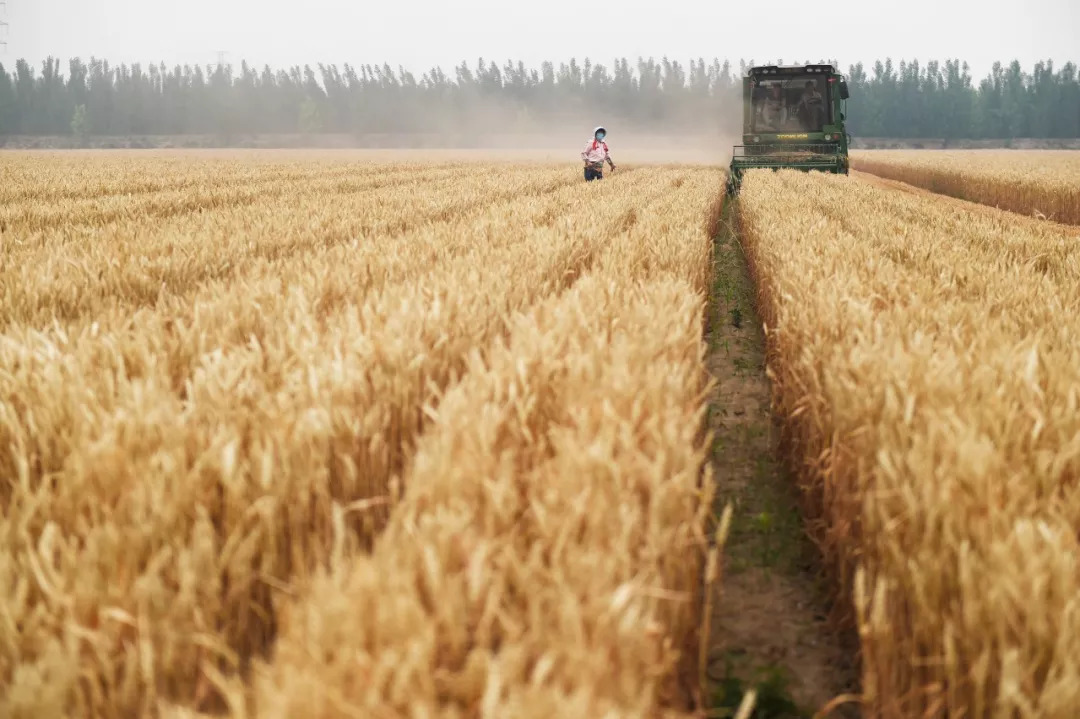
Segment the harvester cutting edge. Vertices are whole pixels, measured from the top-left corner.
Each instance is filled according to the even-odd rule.
[[[728,181],[728,194],[738,193],[744,173],[751,169],[789,169],[847,174],[849,166],[848,151],[849,138],[845,126],[846,101],[849,95],[846,80],[831,64],[790,66],[754,66],[743,79],[743,145],[734,146]]]

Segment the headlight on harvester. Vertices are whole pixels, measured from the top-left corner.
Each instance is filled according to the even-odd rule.
[[[752,142],[756,143],[760,142],[760,138],[759,136],[755,136],[752,138]]]

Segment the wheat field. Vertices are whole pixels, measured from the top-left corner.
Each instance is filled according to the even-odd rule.
[[[938,193],[1064,224],[1080,225],[1080,153],[1068,151],[956,150],[952,151],[863,151],[852,153],[852,165],[854,169],[917,186]]]
[[[640,166],[585,185],[575,168],[543,162],[345,153],[7,153],[0,178],[0,716],[329,717],[702,717],[710,605],[730,516],[716,524],[713,467],[725,471],[706,431],[711,388],[705,321],[725,176],[717,167]],[[859,646],[864,717],[954,716],[1071,719],[1080,703],[1080,343],[1080,230],[1037,217],[1051,197],[1069,205],[1076,160],[1063,154],[1039,166],[1014,153],[938,154],[862,153],[863,169],[934,190],[1012,209],[1027,217],[846,177],[751,171],[732,214],[757,291],[784,457],[803,491],[805,519]]]
[[[351,716],[349,706],[368,716],[547,716],[569,706],[585,715],[654,716],[691,707],[711,490],[702,425],[707,380],[701,339],[712,232],[724,175],[717,169],[646,167],[585,186],[574,169],[546,164],[368,161],[72,154],[7,155],[0,176],[0,607],[0,717],[121,716],[229,711],[239,715]]]
[[[842,596],[852,597],[861,644],[864,717],[952,716],[1069,719],[1080,706],[1080,483],[1080,232],[1002,212],[988,214],[842,177],[785,173],[750,173],[739,198],[741,229],[768,328],[777,412],[786,422],[785,447],[806,491],[813,525]]]

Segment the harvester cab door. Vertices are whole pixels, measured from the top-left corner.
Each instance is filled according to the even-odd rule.
[[[850,96],[849,89],[845,78],[841,78],[838,83],[839,87],[840,108],[839,123],[843,130],[845,146],[850,147],[852,136],[847,130],[846,123],[846,109],[847,101]]]

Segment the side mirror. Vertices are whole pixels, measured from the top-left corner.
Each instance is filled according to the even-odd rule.
[[[845,100],[849,98],[849,91],[848,86],[845,80],[841,80],[839,84],[840,94],[840,99]]]

